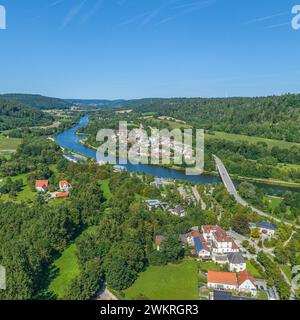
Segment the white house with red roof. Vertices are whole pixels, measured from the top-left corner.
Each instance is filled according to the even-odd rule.
[[[216,254],[224,254],[234,252],[239,252],[240,248],[239,247],[231,237],[227,236],[227,234],[222,228],[217,225],[203,225],[202,228],[202,233],[205,240],[212,243],[212,252]]]
[[[49,181],[47,180],[36,180],[35,187],[35,188],[37,192],[41,192],[46,193],[48,190],[49,185]]]
[[[245,270],[237,274],[238,286],[239,292],[244,293],[249,293],[254,296],[257,294],[256,280],[254,279],[248,271],[246,268]]]
[[[66,180],[61,180],[59,183],[59,189],[63,192],[69,192],[72,187],[70,183]]]
[[[243,293],[250,294],[254,296],[257,294],[256,282],[247,269],[239,273],[228,272],[218,271],[209,270],[207,278],[207,287],[213,289],[221,290],[236,291]]]

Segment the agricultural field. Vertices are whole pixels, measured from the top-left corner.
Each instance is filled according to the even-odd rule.
[[[196,261],[185,261],[179,264],[170,264],[166,266],[149,266],[146,271],[140,274],[134,285],[125,291],[125,298],[130,300],[135,299],[142,295],[150,299],[155,300],[165,299],[168,300],[194,300],[199,299],[198,288],[198,275],[197,277],[198,270]]]
[[[269,147],[269,148],[276,147],[274,146],[281,148],[290,148],[294,146],[300,147],[300,144],[298,143],[289,142],[281,140],[276,140],[258,137],[238,134],[234,134],[223,132],[215,132],[211,133],[206,133],[205,136],[206,139],[222,139],[230,141],[246,141],[250,143],[255,143],[262,142],[266,143]]]
[[[2,134],[0,134],[0,153],[6,151],[15,151],[19,145],[20,145],[22,140],[21,139],[13,138],[8,138],[6,137]]]

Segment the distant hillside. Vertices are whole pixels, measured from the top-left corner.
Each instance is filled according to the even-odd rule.
[[[65,109],[70,107],[71,103],[62,99],[50,97],[42,96],[42,95],[20,94],[3,94],[5,95],[0,95],[0,98],[12,101],[14,101],[27,105],[37,109]]]
[[[72,104],[78,105],[81,106],[95,106],[93,107],[102,106],[110,106],[123,105],[125,102],[125,100],[114,100],[96,99],[68,99],[67,101]]]
[[[53,119],[51,116],[41,111],[14,101],[5,100],[0,97],[0,131],[6,130],[23,127],[32,126],[47,125],[52,123]]]

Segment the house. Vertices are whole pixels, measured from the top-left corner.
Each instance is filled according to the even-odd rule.
[[[204,237],[206,241],[208,241],[212,243],[212,249],[213,253],[220,254],[224,254],[234,252],[239,252],[240,248],[239,247],[231,237],[227,236],[227,233],[220,227],[216,225],[206,225],[202,226],[202,232]]]
[[[257,223],[256,226],[260,230],[260,234],[263,236],[269,237],[269,238],[274,236],[275,233],[277,228],[276,227],[275,225],[265,221],[264,221]]]
[[[246,268],[246,263],[244,259],[241,254],[234,252],[227,254],[229,269],[232,272],[241,272],[245,270]]]
[[[65,180],[61,180],[59,183],[59,188],[63,193],[63,191],[65,192],[69,192],[72,187],[70,183],[69,182]]]
[[[170,209],[170,213],[177,216],[182,217],[184,217],[186,213],[185,214],[185,210],[181,205],[177,205],[172,209]]]
[[[48,191],[49,181],[47,180],[36,180],[35,187],[35,188],[37,192],[41,192],[46,193]]]
[[[205,239],[200,236],[201,237],[194,237],[195,250],[197,254],[200,258],[210,257],[211,254],[209,248],[207,246],[205,241],[202,241]]]
[[[237,278],[235,273],[219,271],[208,270],[207,283],[207,287],[209,288],[221,290],[225,290],[234,291],[238,289],[238,287]]]
[[[161,235],[157,235],[155,239],[155,240],[157,251],[160,251],[160,248],[161,242],[165,239],[167,238]]]
[[[68,198],[69,197],[69,193],[67,192],[56,192],[55,195],[56,198],[61,198],[59,199]]]
[[[257,294],[256,281],[251,275],[246,268],[245,270],[237,274],[238,286],[238,288],[239,292],[244,293],[249,293],[254,296]]]
[[[154,199],[150,200],[146,200],[145,202],[147,203],[149,211],[150,210],[153,208],[156,208],[160,206],[161,204],[162,203],[158,200]]]
[[[250,294],[254,296],[257,294],[256,282],[255,280],[246,269],[239,273],[228,272],[218,271],[209,270],[207,278],[207,287],[210,288],[219,290],[236,291],[246,294]]]
[[[214,262],[220,265],[224,265],[228,264],[228,256],[225,254],[214,253],[213,252],[212,257],[213,262]]]
[[[197,255],[201,258],[206,258],[211,256],[209,245],[205,240],[202,234],[196,229],[190,231],[186,234],[180,235],[180,239],[184,244],[188,244],[189,246],[194,247],[194,250],[192,251],[193,255]]]

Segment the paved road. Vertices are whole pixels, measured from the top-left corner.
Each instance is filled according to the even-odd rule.
[[[269,214],[265,213],[249,204],[243,199],[240,197],[230,176],[221,160],[216,156],[214,154],[214,157],[219,174],[223,183],[227,190],[235,199],[238,203],[245,207],[247,207],[261,216],[267,218],[272,219],[277,222],[286,224],[286,225],[300,229],[300,226],[285,222],[284,223],[281,219],[275,218]]]

